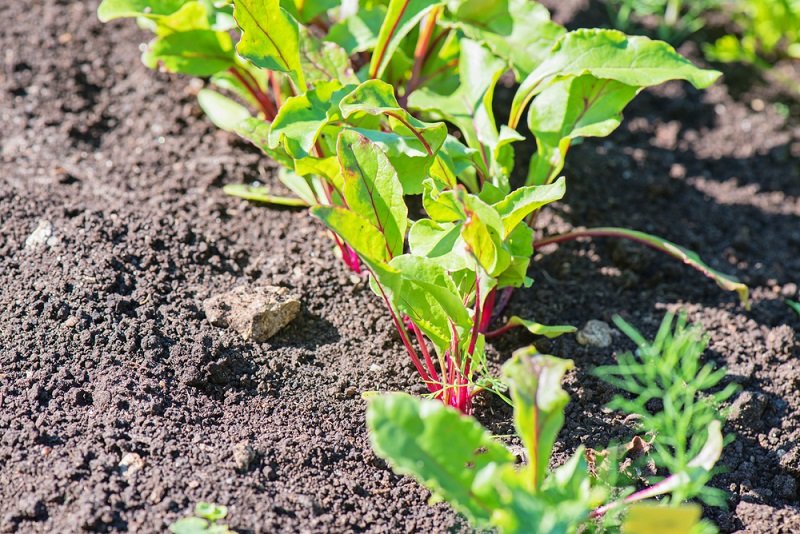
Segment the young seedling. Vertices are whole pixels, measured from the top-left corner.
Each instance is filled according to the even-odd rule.
[[[800,316],[800,302],[795,301],[790,299],[786,299],[786,304],[795,312]]]
[[[690,1],[678,0],[607,0],[608,12],[614,27],[627,32],[632,30],[647,17],[654,17],[658,22],[656,33],[660,39],[666,40],[676,46],[693,34],[704,27],[705,23],[703,18],[709,12],[719,8],[725,4],[724,0],[694,0]]]
[[[770,2],[763,2],[759,0],[740,0],[731,4],[733,11],[733,19],[742,32],[738,35],[730,34],[717,39],[713,44],[705,43],[702,50],[711,61],[730,62],[743,62],[752,64],[761,69],[768,69],[778,60],[787,58],[792,59],[800,59],[800,3],[796,0],[774,0]]]
[[[573,365],[571,361],[538,354],[532,349],[519,350],[503,367],[503,374],[510,388],[517,434],[526,449],[526,462],[519,467],[510,451],[475,420],[443,405],[399,393],[371,398],[367,412],[367,421],[374,450],[400,474],[411,475],[469,519],[476,528],[491,528],[503,533],[542,532],[598,532],[623,527],[623,531],[638,532],[636,525],[651,525],[659,518],[675,525],[675,532],[708,532],[710,525],[700,521],[701,508],[683,502],[696,497],[719,505],[721,492],[706,487],[724,446],[718,406],[735,391],[731,386],[711,395],[706,390],[716,387],[726,371],[699,363],[705,341],[698,328],[687,328],[682,317],[672,332],[672,316],[667,316],[654,343],[648,343],[621,319],[616,322],[639,346],[639,355],[625,354],[619,357],[617,365],[598,369],[598,374],[634,394],[636,398],[618,397],[611,406],[639,416],[639,434],[649,437],[651,456],[664,475],[647,481],[644,488],[621,476],[612,454],[606,453],[604,466],[590,465],[588,458],[597,458],[581,447],[561,466],[550,469],[553,446],[562,426],[569,397],[560,385],[564,375]],[[658,394],[663,408],[654,412],[648,408]]]
[[[198,502],[195,507],[193,516],[188,517],[181,519],[170,525],[169,530],[174,534],[233,534],[234,532],[228,526],[218,523],[227,516],[228,511],[227,507],[205,502]]]
[[[248,199],[293,206],[306,206],[330,231],[344,263],[355,272],[369,271],[372,289],[385,303],[411,360],[432,396],[469,414],[473,396],[486,388],[500,392],[499,383],[485,371],[484,338],[518,326],[551,337],[575,330],[568,326],[546,326],[517,316],[495,331],[490,322],[505,305],[512,289],[532,284],[526,274],[534,251],[533,221],[541,208],[565,195],[565,180],[560,176],[570,144],[577,138],[608,135],[620,124],[622,110],[642,89],[676,79],[706,88],[720,73],[697,68],[667,44],[610,30],[570,31],[551,21],[547,9],[529,0],[447,1],[370,1],[354,9],[350,2],[271,0],[234,0],[233,4],[200,0],[103,0],[98,13],[103,20],[136,16],[156,34],[143,56],[147,65],[207,78],[216,89],[201,90],[198,101],[214,123],[251,141],[282,167],[276,176],[294,196],[280,196],[262,187],[228,186],[225,191]],[[618,230],[618,236],[646,241],[704,272],[728,289],[736,289],[746,303],[746,288],[702,264],[694,254],[650,235]],[[514,144],[525,139],[516,129],[525,119],[538,147],[524,185],[513,189],[509,179],[515,164]],[[520,85],[510,107],[508,124],[498,125],[493,113],[495,84],[503,73],[510,70]],[[424,214],[411,221],[406,199],[421,196]],[[578,236],[570,234],[546,238],[555,243]],[[229,35],[237,27],[238,42]]]

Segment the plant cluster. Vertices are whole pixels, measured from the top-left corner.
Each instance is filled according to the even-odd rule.
[[[736,31],[718,38],[712,43],[701,43],[705,56],[711,61],[748,63],[766,70],[779,59],[789,58],[800,59],[800,0],[776,0],[767,2],[760,0],[700,0],[696,1],[670,0],[607,0],[606,4],[611,22],[614,27],[627,32],[632,30],[648,18],[656,22],[656,35],[661,39],[677,45],[705,26],[708,14],[723,9],[729,14]]]
[[[676,45],[705,26],[703,16],[724,4],[726,0],[694,0],[690,1],[678,0],[607,0],[606,4],[612,24],[617,28],[627,32],[632,30],[648,16],[656,20],[656,34],[659,38]]]
[[[193,515],[179,520],[169,526],[169,530],[174,534],[230,534],[234,532],[226,525],[218,523],[227,516],[228,512],[227,507],[206,502],[198,502],[195,506]]]
[[[713,525],[700,520],[701,508],[683,502],[696,497],[710,504],[722,504],[721,491],[706,487],[725,442],[721,430],[720,404],[736,392],[733,385],[713,393],[726,371],[699,361],[707,342],[698,327],[687,327],[682,316],[673,327],[673,317],[669,314],[652,344],[618,317],[615,322],[638,344],[638,352],[619,355],[616,365],[598,368],[596,374],[629,394],[615,398],[610,407],[638,417],[638,433],[629,446],[610,446],[600,453],[581,447],[563,464],[551,470],[553,445],[564,421],[569,396],[560,385],[572,362],[522,349],[502,367],[512,394],[516,432],[525,449],[527,460],[520,466],[507,448],[472,418],[443,405],[397,392],[370,400],[367,418],[374,450],[399,473],[413,476],[432,491],[435,499],[444,499],[469,519],[476,528],[492,528],[502,533],[545,532],[613,532],[654,532],[654,524],[671,525],[670,532],[715,532]],[[644,481],[632,475],[634,464],[653,459],[659,471]],[[626,458],[635,448],[639,458]]]
[[[156,34],[142,56],[148,66],[209,78],[216,90],[204,89],[198,99],[212,122],[249,140],[282,166],[278,178],[295,196],[278,196],[263,188],[235,186],[227,191],[247,198],[305,207],[329,229],[343,260],[354,272],[369,271],[372,290],[384,301],[409,356],[432,397],[469,414],[474,395],[486,388],[501,393],[502,385],[486,371],[485,338],[518,325],[550,337],[575,330],[567,326],[547,326],[516,317],[493,333],[489,326],[514,289],[533,283],[526,273],[535,247],[580,237],[609,236],[632,239],[671,254],[747,300],[747,288],[702,263],[696,254],[656,237],[620,228],[593,229],[535,241],[532,226],[538,210],[565,195],[565,180],[560,175],[569,147],[580,138],[609,135],[620,123],[622,109],[644,88],[677,79],[706,88],[720,73],[697,68],[665,43],[609,30],[567,30],[552,21],[545,7],[527,0],[450,1],[410,0],[365,0],[359,3],[316,0],[103,0],[98,12],[102,21],[133,16]],[[538,146],[523,184],[512,185],[516,144],[525,139],[518,129],[524,120]],[[493,110],[495,85],[508,70],[520,84],[510,105],[507,124],[498,124]],[[424,213],[409,211],[407,197],[421,196]]]
[[[779,59],[786,58],[800,59],[800,0],[774,0],[767,2],[756,0],[738,0],[732,3],[733,19],[741,32],[737,35],[725,35],[711,44],[704,45],[703,51],[709,59],[722,62],[743,62],[752,64],[765,69]]]

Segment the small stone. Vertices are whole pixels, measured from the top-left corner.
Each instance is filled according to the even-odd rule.
[[[63,326],[67,328],[72,328],[76,326],[80,320],[76,317],[74,316],[70,316],[64,321]]]
[[[586,324],[576,335],[576,339],[579,344],[594,347],[604,348],[610,346],[612,342],[612,329],[607,323],[597,320],[589,320]]]
[[[277,474],[274,468],[270,465],[266,466],[262,469],[262,473],[265,478],[270,481],[274,481],[278,479]]]
[[[25,249],[33,249],[43,245],[52,246],[57,243],[58,238],[53,236],[53,227],[49,220],[40,220],[35,230],[26,238],[25,245]]]
[[[351,398],[355,397],[358,393],[357,387],[351,386],[347,388],[346,388],[344,392],[345,396],[349,398]]]
[[[730,419],[735,422],[743,425],[756,426],[760,427],[762,422],[762,417],[767,407],[768,401],[765,395],[748,391],[743,391],[732,403],[730,411]]]
[[[232,455],[237,471],[242,472],[248,471],[252,463],[256,458],[256,452],[246,439],[235,444],[232,449]]]
[[[118,465],[123,476],[127,478],[144,468],[145,462],[138,453],[126,453],[120,461]]]
[[[383,367],[378,364],[374,363],[370,365],[369,370],[369,371],[377,373],[379,373],[383,371]]]
[[[783,285],[781,289],[781,296],[788,298],[794,298],[797,294],[798,288],[797,284],[793,283],[788,283]]]
[[[241,335],[244,339],[259,342],[267,340],[292,321],[299,313],[301,306],[300,300],[286,288],[274,286],[239,286],[228,292],[211,297],[203,302],[203,307],[210,324],[219,327],[230,327]]]

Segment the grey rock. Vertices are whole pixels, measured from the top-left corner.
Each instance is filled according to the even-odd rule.
[[[231,291],[211,297],[203,302],[203,308],[210,323],[215,326],[231,328],[240,334],[244,339],[259,342],[267,340],[297,317],[301,307],[300,299],[285,288],[274,286],[238,286]]]
[[[256,458],[256,452],[246,439],[235,444],[232,449],[232,455],[236,468],[240,472],[245,472],[249,470],[251,465]]]
[[[612,342],[612,328],[605,322],[597,320],[589,320],[583,328],[577,332],[576,339],[579,344],[593,347],[604,348],[610,346]]]
[[[25,240],[25,249],[33,249],[43,245],[52,246],[59,242],[57,237],[53,236],[54,231],[51,222],[47,220],[40,220],[36,228]]]

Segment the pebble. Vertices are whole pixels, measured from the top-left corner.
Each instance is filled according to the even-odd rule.
[[[25,249],[34,249],[40,246],[54,246],[58,241],[58,237],[53,236],[54,230],[50,221],[46,220],[40,220],[36,228],[25,240]]]
[[[576,335],[576,339],[579,344],[593,347],[604,348],[610,346],[612,342],[612,329],[607,323],[597,320],[589,320],[586,324]]]
[[[127,478],[144,468],[145,463],[139,454],[130,452],[122,456],[118,465],[123,476]]]
[[[237,471],[241,472],[245,472],[249,470],[251,465],[256,457],[256,452],[246,439],[235,444],[232,449],[232,455]]]

